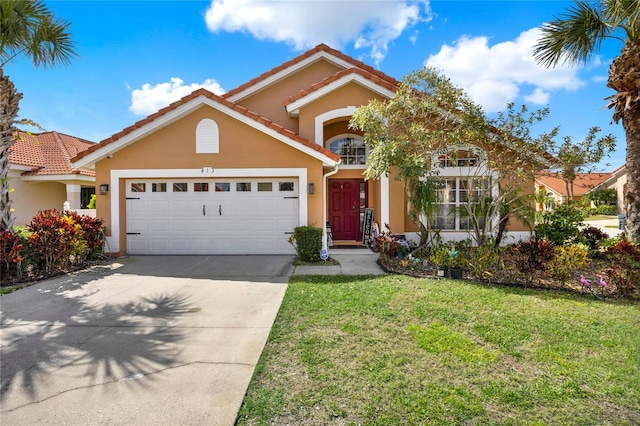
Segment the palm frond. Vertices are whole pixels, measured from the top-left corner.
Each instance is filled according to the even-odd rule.
[[[608,20],[610,16],[604,13],[598,8],[585,1],[577,1],[564,15],[542,25],[542,36],[534,48],[534,58],[540,63],[548,67],[553,67],[561,61],[565,63],[586,63],[591,56],[598,50],[603,40],[610,36],[614,28]]]
[[[0,66],[3,66],[15,58],[24,55],[37,66],[45,66],[69,63],[72,57],[76,55],[69,31],[69,23],[56,19],[41,0],[1,0],[0,5]]]

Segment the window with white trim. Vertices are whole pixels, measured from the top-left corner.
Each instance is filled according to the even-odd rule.
[[[481,198],[491,195],[491,177],[443,177],[435,180],[436,194],[435,219],[434,228],[445,230],[467,230],[472,229],[472,225],[471,218],[464,212],[469,211],[478,211],[473,204],[477,204]],[[467,203],[471,204],[466,210],[464,207]],[[482,218],[479,223],[485,223]]]
[[[472,212],[477,216],[481,211],[481,201],[492,195],[493,181],[491,172],[486,169],[486,154],[480,149],[474,146],[458,146],[451,149],[446,153],[438,155],[433,161],[439,165],[439,176],[434,180],[436,189],[436,201],[434,217],[434,228],[438,229],[456,231],[473,229],[472,219],[468,213]],[[478,223],[485,224],[484,217],[477,217]]]

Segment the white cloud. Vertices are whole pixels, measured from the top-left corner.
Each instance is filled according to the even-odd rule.
[[[558,90],[575,90],[586,84],[578,76],[580,68],[560,65],[555,68],[546,68],[537,64],[532,55],[533,48],[540,35],[540,30],[535,28],[521,33],[515,40],[499,43],[489,47],[488,37],[462,37],[451,46],[445,44],[437,54],[429,56],[424,65],[441,69],[453,82],[466,90],[468,94],[484,107],[487,112],[494,112],[504,109],[507,102],[514,101],[521,91],[520,85],[534,86],[533,93],[524,97],[526,101],[538,104],[548,103],[551,92]]]
[[[356,49],[369,49],[368,55],[378,64],[384,59],[390,43],[406,30],[419,22],[431,20],[431,15],[428,0],[416,1],[329,1],[309,0],[287,1],[249,0],[212,0],[205,16],[207,26],[211,32],[247,32],[257,39],[288,43],[298,50],[309,48],[321,43],[325,43],[338,49],[349,42],[353,42]]]
[[[159,83],[154,86],[148,83],[143,84],[141,88],[133,90],[131,94],[131,104],[128,109],[136,115],[148,115],[157,111],[160,109],[200,88],[204,88],[218,95],[224,95],[225,91],[214,79],[207,79],[201,84],[193,83],[189,85],[184,85],[183,79],[172,77],[169,82]]]
[[[545,105],[549,103],[550,93],[540,88],[536,88],[533,93],[525,96],[525,100],[528,102],[539,105]]]

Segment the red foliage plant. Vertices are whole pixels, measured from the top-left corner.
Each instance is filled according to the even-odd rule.
[[[18,266],[22,260],[20,256],[22,245],[20,236],[8,230],[3,230],[0,234],[0,281],[9,281],[18,270]]]
[[[519,271],[527,276],[530,280],[535,271],[544,271],[546,268],[546,264],[554,258],[554,248],[550,241],[545,240],[533,239],[529,241],[520,241],[511,248],[511,254],[514,264]]]
[[[28,241],[30,246],[35,254],[42,258],[45,268],[45,273],[51,274],[55,268],[61,267],[67,262],[74,247],[76,234],[80,231],[81,226],[75,223],[73,219],[63,215],[58,210],[52,209],[38,212],[33,218],[28,227],[32,233],[29,237]]]

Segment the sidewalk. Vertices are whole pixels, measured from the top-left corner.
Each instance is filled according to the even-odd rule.
[[[297,266],[294,267],[293,276],[310,275],[384,275],[385,273],[377,263],[378,254],[367,248],[329,248],[329,256],[339,262],[341,265]]]
[[[622,231],[618,229],[619,222],[618,219],[604,219],[606,220],[585,221],[585,226],[591,226],[596,227],[607,233],[610,237],[614,237],[620,234]],[[615,228],[607,227],[605,226],[615,226]]]

